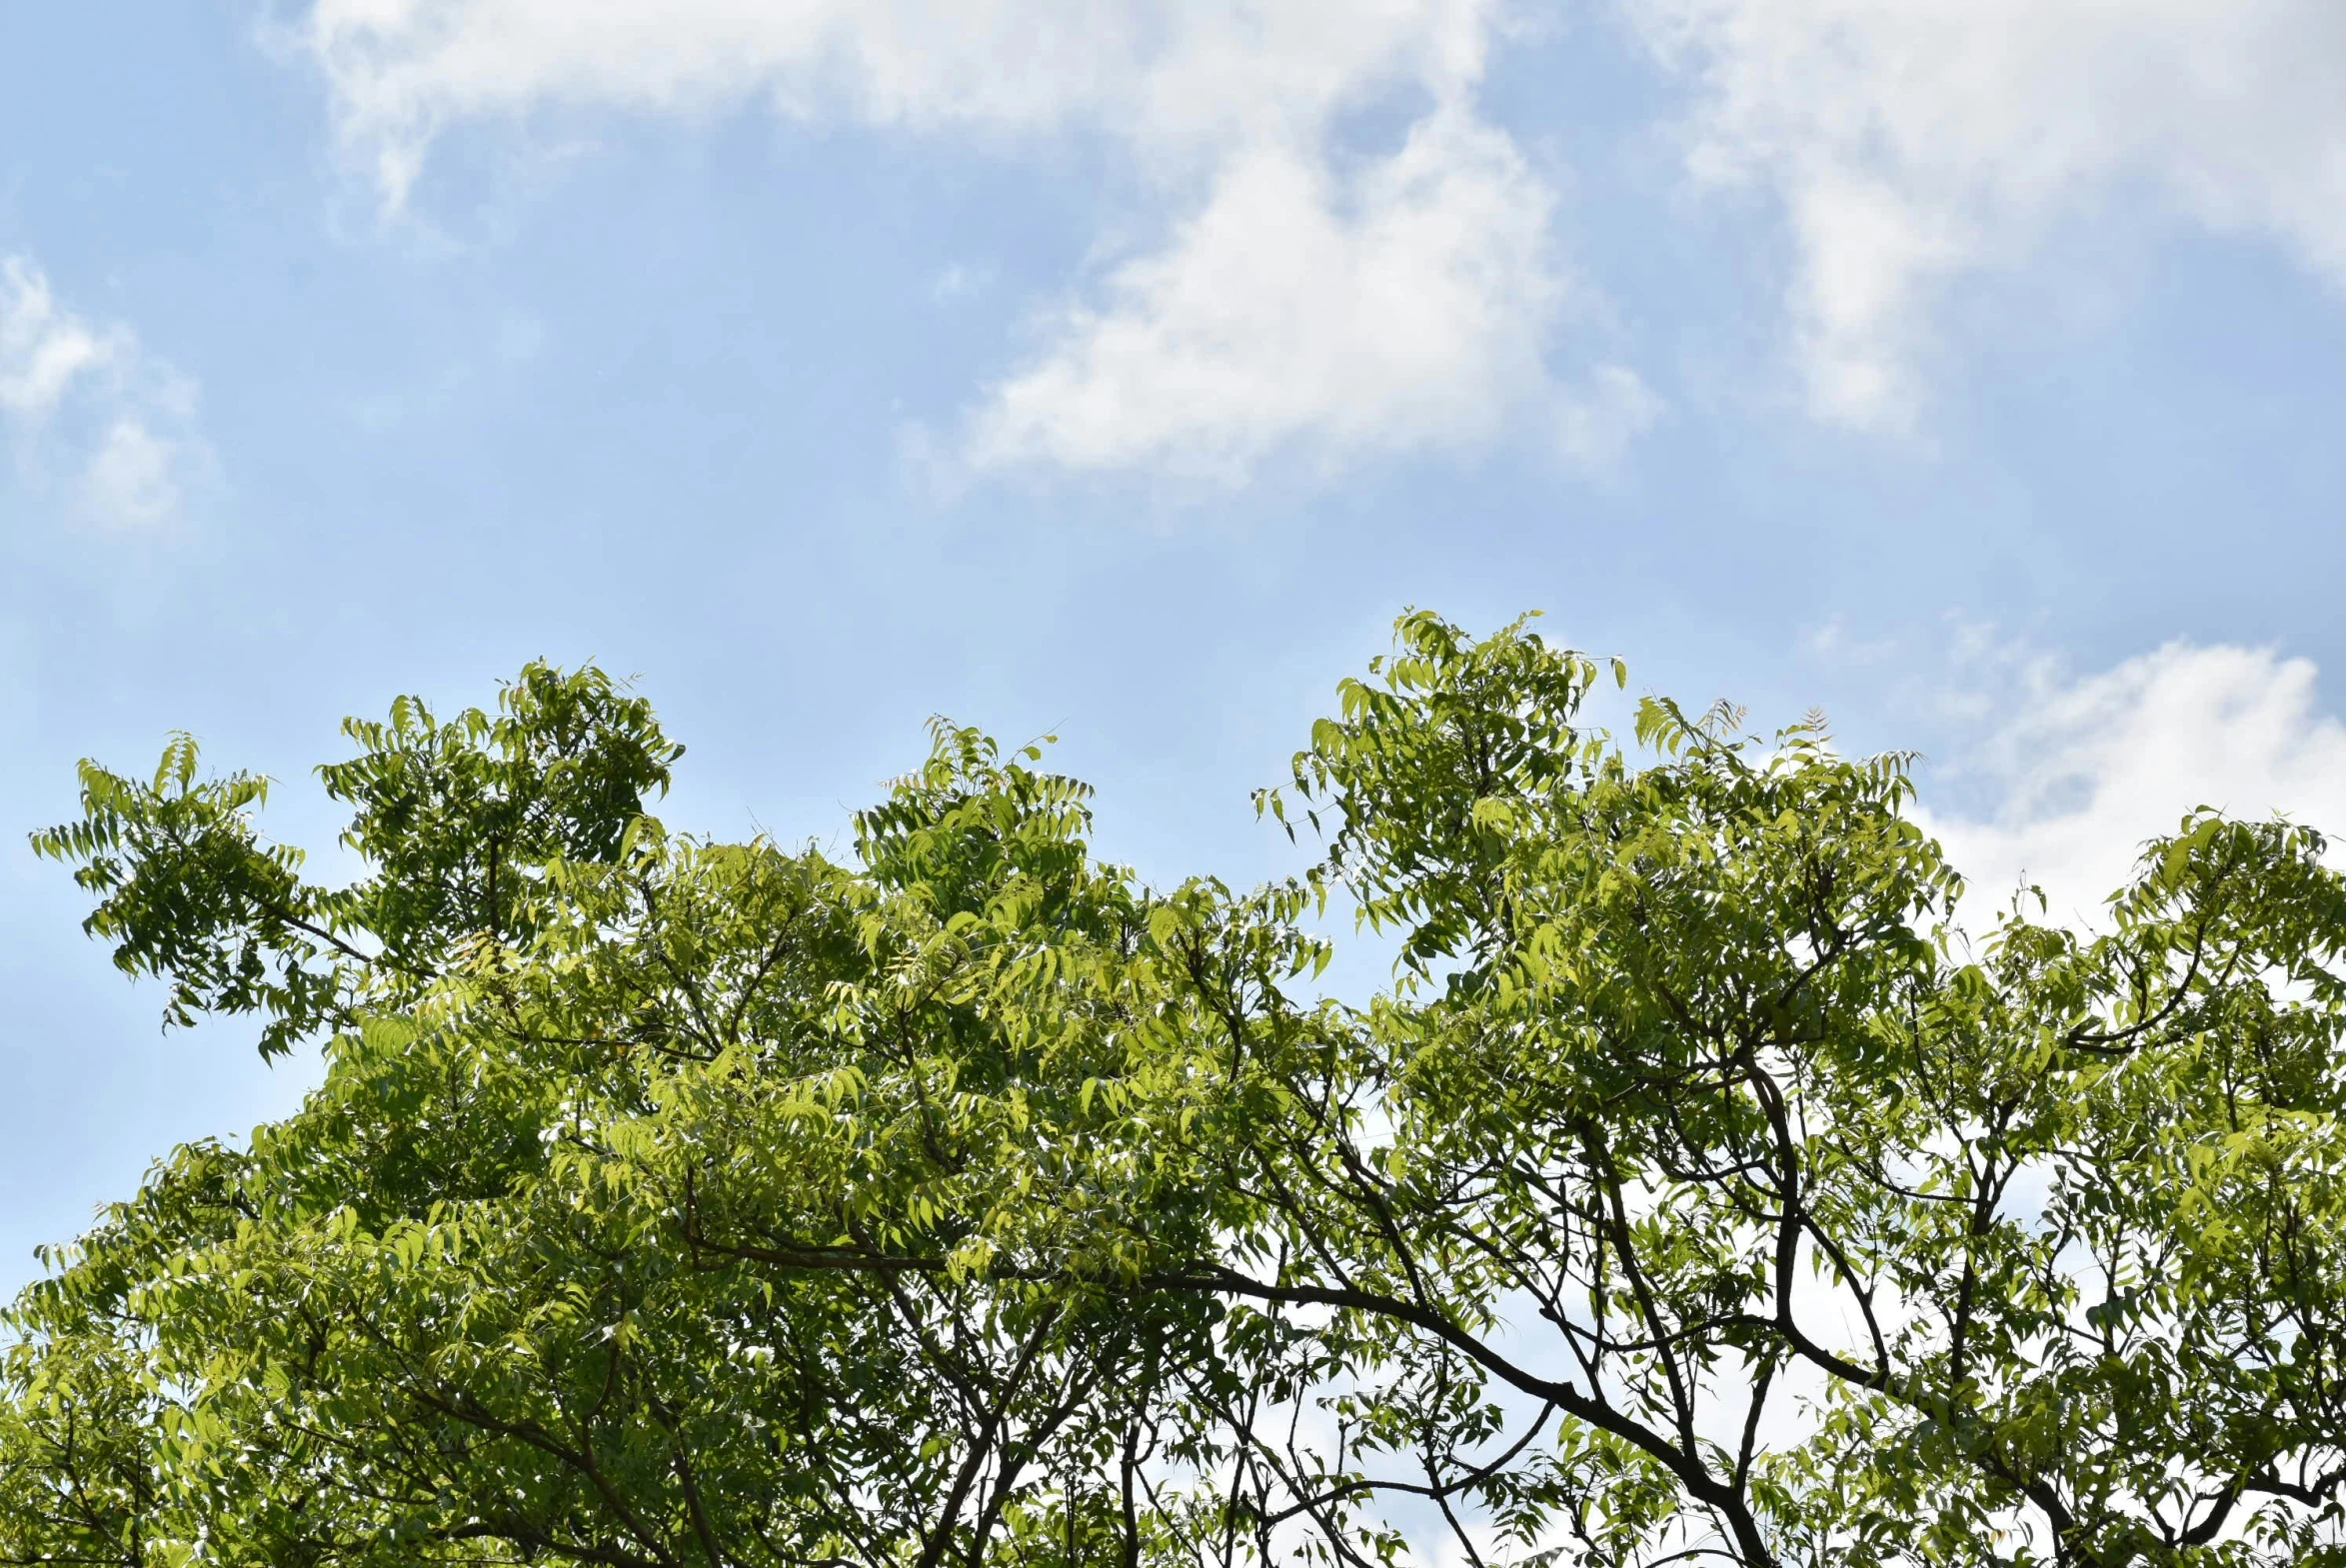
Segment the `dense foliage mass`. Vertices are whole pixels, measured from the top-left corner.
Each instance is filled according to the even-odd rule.
[[[122,968],[166,982],[170,1019],[251,1013],[270,1053],[322,1041],[324,1086],[249,1143],[182,1147],[18,1300],[0,1379],[0,1560],[23,1565],[531,1563],[736,1568],[1382,1561],[1439,1548],[1471,1564],[2346,1564],[2345,894],[2311,830],[2197,814],[2150,850],[2091,938],[2009,912],[1973,945],[1949,923],[1956,876],[1910,820],[1903,761],[1844,759],[1810,726],[1757,740],[1649,699],[1629,753],[1576,719],[1597,668],[1516,626],[1479,641],[1417,614],[1259,804],[1325,852],[1307,876],[1242,894],[1209,879],[1159,891],[1089,853],[1085,787],[957,728],[855,827],[853,858],[679,835],[644,812],[680,758],[643,702],[596,673],[529,668],[489,713],[444,720],[405,700],[323,773],[366,876],[328,889],[253,826],[262,780],[205,777],[180,741],[150,782],[85,766],[83,816],[34,840],[75,867]],[[1361,1006],[1314,996],[1330,898],[1399,943],[1394,983]]]

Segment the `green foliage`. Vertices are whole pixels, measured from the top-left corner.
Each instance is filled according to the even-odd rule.
[[[167,982],[166,1021],[250,1014],[270,1054],[316,1042],[324,1084],[245,1147],[183,1147],[16,1302],[0,1372],[0,1561],[28,1564],[1032,1565],[1398,1561],[1437,1531],[1471,1564],[2233,1564],[2346,1562],[2346,893],[2310,829],[2196,813],[2154,846],[2093,936],[2006,915],[1974,942],[1950,923],[1959,880],[1912,821],[1905,760],[1843,758],[1813,723],[1755,740],[1732,711],[1641,704],[1633,754],[1579,720],[1600,669],[1516,624],[1484,640],[1414,614],[1259,807],[1326,844],[1304,877],[1243,893],[1206,879],[1155,890],[1089,850],[1089,790],[970,731],[939,725],[927,762],[856,818],[853,856],[676,834],[644,812],[679,757],[642,702],[598,673],[529,668],[490,714],[439,721],[412,699],[346,731],[357,755],[321,770],[363,873],[327,888],[253,825],[265,781],[204,778],[184,737],[148,783],[83,766],[83,815],[33,840],[74,867],[121,968]],[[1305,918],[1339,901],[1399,942],[1395,985],[1357,1007],[1312,994],[1330,953]]]

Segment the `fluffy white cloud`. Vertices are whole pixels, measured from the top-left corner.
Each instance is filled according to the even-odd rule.
[[[1697,80],[1690,164],[1703,181],[1769,187],[1781,198],[1800,256],[1789,296],[1813,407],[1826,417],[1855,424],[1894,423],[1911,413],[1933,286],[1961,270],[2018,263],[2053,224],[2123,195],[2145,194],[2184,221],[2269,237],[2324,275],[2346,284],[2346,102],[2338,67],[2346,57],[2346,6],[2319,0],[1621,0],[1665,57]]]
[[[1492,19],[1490,0],[1201,0],[1173,6],[1145,0],[316,0],[299,34],[332,83],[343,132],[396,191],[412,176],[432,136],[450,123],[574,103],[694,113],[763,97],[781,113],[927,128],[970,126],[1016,132],[1084,122],[1158,145],[1314,133],[1335,110],[1388,87],[1421,86],[1452,95],[1480,74]]]
[[[115,358],[118,346],[97,334],[85,323],[58,309],[45,277],[22,257],[0,262],[0,409],[21,420],[43,420],[53,413],[75,382]]]
[[[1472,100],[1498,20],[1492,0],[315,0],[301,37],[331,84],[342,134],[396,201],[404,198],[434,138],[451,124],[573,105],[688,113],[761,100],[782,115],[1020,138],[1075,127],[1117,138],[1168,220],[1164,249],[1110,267],[1096,296],[1049,312],[1039,354],[997,384],[971,416],[964,459],[980,468],[1035,464],[1091,470],[1145,465],[1234,481],[1270,452],[1299,446],[1330,460],[1361,451],[1466,445],[1549,420],[1567,457],[1596,461],[1652,418],[1651,393],[1615,367],[1577,398],[1552,383],[1545,360],[1567,279],[1550,239],[1555,194],[1505,134],[1476,117]],[[1335,129],[1346,110],[1404,104],[1418,117],[1397,151],[1354,167]]]
[[[1105,465],[1154,462],[1230,474],[1297,440],[1326,451],[1456,444],[1553,407],[1566,456],[1619,444],[1653,416],[1651,393],[1601,372],[1580,400],[1563,395],[1541,365],[1567,275],[1546,243],[1524,244],[1556,197],[1501,133],[1473,116],[1474,89],[1504,33],[1501,0],[313,0],[296,33],[330,83],[341,137],[399,201],[448,126],[578,106],[690,115],[760,101],[786,116],[978,135],[1005,147],[1073,126],[1119,138],[1164,206],[1166,248],[1107,268],[1098,290],[1049,314],[1057,335],[973,417],[971,459]],[[2334,64],[2346,55],[2346,8],[2320,0],[1615,0],[1690,87],[1689,166],[1704,183],[1765,188],[1780,200],[1796,256],[1786,304],[1812,408],[1834,422],[1897,426],[1915,411],[1939,287],[1961,273],[2018,264],[2061,222],[2143,196],[2181,221],[2261,236],[2346,284],[2346,106]],[[1425,282],[1395,329],[1413,340],[1370,365],[1326,323],[1390,278]],[[1359,170],[1330,145],[1344,111],[1376,103],[1426,106],[1404,150]],[[1327,269],[1302,290],[1270,245],[1294,244]],[[1233,273],[1240,220],[1262,238]],[[1393,377],[1411,365],[1432,374],[1422,389],[1399,390]],[[1454,338],[1431,361],[1416,358],[1427,330]],[[1516,343],[1488,333],[1487,319],[1509,309]]]
[[[983,465],[1039,460],[1081,470],[1155,462],[1191,474],[1235,481],[1277,446],[1306,439],[1326,453],[1477,444],[1495,437],[1516,416],[1554,399],[1542,347],[1565,299],[1550,236],[1551,196],[1506,137],[1453,108],[1420,121],[1397,152],[1340,183],[1322,160],[1286,144],[1250,147],[1224,166],[1203,209],[1181,224],[1166,250],[1131,261],[1110,276],[1104,308],[1072,307],[1055,325],[1045,357],[997,387],[977,427],[970,455]]]
[[[2320,707],[2315,666],[2264,650],[2176,643],[2082,680],[2065,681],[2040,664],[2027,671],[2002,720],[1978,750],[1973,768],[1995,785],[2001,801],[1984,816],[1924,812],[1924,819],[1970,882],[1966,903],[1984,917],[2025,880],[2042,886],[2053,918],[2086,921],[2097,919],[2101,901],[2127,879],[2146,839],[2173,830],[2183,813],[2205,803],[2251,819],[2281,812],[2312,827],[2346,837],[2346,725]]]
[[[35,479],[46,479],[52,466],[60,463],[74,471],[73,487],[82,510],[99,522],[119,526],[153,524],[169,516],[179,504],[188,472],[203,451],[192,429],[193,389],[185,379],[143,353],[130,329],[120,324],[96,325],[60,305],[44,273],[25,257],[0,258],[0,423],[12,436],[20,465]]]

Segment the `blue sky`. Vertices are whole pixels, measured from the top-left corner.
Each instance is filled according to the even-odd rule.
[[[1849,746],[1922,749],[1929,817],[1986,882],[2028,871],[2082,907],[2142,837],[2199,799],[2346,827],[2346,733],[2336,721],[2346,468],[2346,19],[2329,0],[1925,0],[1195,1],[960,0],[333,0],[280,4],[0,4],[0,873],[1,1273],[14,1280],[175,1138],[239,1130],[293,1102],[309,1067],[262,1068],[235,1029],[159,1037],[155,1007],[78,934],[79,897],[16,833],[70,813],[75,759],[143,766],[174,727],[285,783],[273,829],[322,846],[337,826],[308,782],[340,719],[410,690],[458,707],[536,655],[635,673],[692,752],[669,816],[703,829],[825,837],[918,752],[930,713],[1062,741],[1064,765],[1101,784],[1104,846],[1154,875],[1258,875],[1282,862],[1245,804],[1407,604],[1485,627],[1536,606],[1559,637],[1630,661],[1634,688],[1743,701],[1763,725],[1823,706]]]

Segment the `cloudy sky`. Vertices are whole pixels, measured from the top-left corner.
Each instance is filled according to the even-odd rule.
[[[76,758],[143,767],[172,728],[286,783],[272,826],[319,845],[335,830],[306,771],[335,752],[335,720],[412,690],[456,706],[536,655],[634,673],[693,751],[670,817],[707,830],[824,837],[918,751],[930,713],[1063,740],[1061,759],[1102,785],[1104,846],[1154,875],[1257,876],[1280,861],[1244,803],[1408,604],[1485,627],[1535,607],[1564,640],[1630,661],[1635,688],[1744,702],[1763,726],[1824,707],[1850,747],[1920,749],[1930,817],[1985,884],[2032,873],[2069,909],[2087,910],[2144,837],[2199,800],[2346,827],[2346,9],[2322,0],[0,0],[0,1284],[179,1137],[241,1129],[296,1097],[310,1067],[261,1068],[236,1030],[159,1037],[155,1008],[78,935],[79,897],[17,834],[70,813]]]

